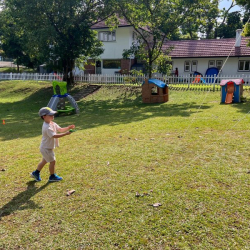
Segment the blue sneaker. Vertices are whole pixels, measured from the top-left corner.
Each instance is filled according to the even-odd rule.
[[[53,176],[52,174],[49,178],[49,182],[54,182],[61,181],[63,178],[55,174]]]
[[[40,173],[36,173],[36,171],[34,171],[29,175],[37,181],[41,181]]]

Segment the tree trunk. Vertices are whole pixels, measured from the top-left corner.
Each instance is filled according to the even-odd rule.
[[[74,82],[73,71],[72,73],[74,66],[74,60],[70,59],[68,59],[65,64],[64,68],[64,72],[63,81],[66,81],[69,86],[74,84]]]
[[[149,68],[148,69],[149,79],[152,78],[152,71],[153,63],[151,59],[149,59]]]

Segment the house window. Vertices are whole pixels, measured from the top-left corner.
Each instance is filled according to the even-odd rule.
[[[223,63],[223,61],[221,60],[217,60],[216,62],[216,66],[218,69],[220,71],[222,67]]]
[[[106,41],[104,42],[112,41],[116,41],[116,34],[113,30],[113,32],[107,31],[101,31],[103,32],[99,32],[98,35],[98,39],[101,41]]]
[[[190,61],[185,61],[184,66],[184,70],[185,72],[189,72],[190,70]]]
[[[215,67],[215,61],[213,60],[209,60],[208,64],[208,68]]]
[[[121,67],[121,60],[103,60],[103,68],[106,69],[120,69]]]
[[[248,60],[244,60],[246,61],[239,61],[238,67],[238,71],[249,71],[250,69],[250,61]]]
[[[193,72],[197,71],[197,69],[198,61],[192,61],[192,70]]]

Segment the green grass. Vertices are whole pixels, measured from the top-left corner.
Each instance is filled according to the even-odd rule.
[[[29,73],[37,73],[37,71],[29,68],[23,67],[22,66],[19,68],[19,72],[17,68],[18,67],[1,67],[0,69],[0,73],[24,73],[22,72]]]
[[[159,104],[143,104],[139,87],[103,87],[97,92],[78,102],[81,111],[79,115],[63,116],[56,117],[55,121],[63,127],[75,123],[77,131],[66,137],[60,138],[60,147],[55,150],[57,161],[57,173],[64,178],[63,182],[48,184],[48,169],[46,165],[41,173],[42,181],[38,183],[31,180],[29,173],[34,170],[41,157],[38,148],[40,143],[42,121],[37,113],[42,106],[46,106],[53,92],[50,83],[31,81],[27,82],[19,81],[7,82],[0,82],[0,118],[6,121],[5,125],[0,124],[0,168],[7,171],[0,171],[1,194],[0,205],[0,249],[250,249],[250,237],[249,222],[250,218],[249,165],[249,108],[250,100],[249,91],[244,92],[245,102],[231,105],[220,104],[220,92],[170,90],[170,102]],[[66,192],[72,188],[77,191],[70,196],[66,196]],[[160,207],[152,207],[156,203],[161,203]],[[71,93],[79,89],[75,87]]]

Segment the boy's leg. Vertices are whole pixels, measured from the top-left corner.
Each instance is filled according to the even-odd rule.
[[[51,175],[54,174],[55,174],[55,165],[56,161],[55,160],[51,162],[50,162],[49,166],[49,170]]]
[[[55,174],[55,166],[56,162],[55,160],[51,162],[50,161],[49,169],[50,173],[49,182],[52,182],[61,181],[63,178]]]
[[[38,165],[36,170],[31,173],[31,177],[32,177],[37,181],[41,181],[40,172],[46,163],[47,163],[45,159],[43,158],[39,164]]]
[[[40,171],[41,171],[45,164],[47,163],[45,159],[43,158],[39,164],[38,163],[37,170]]]

